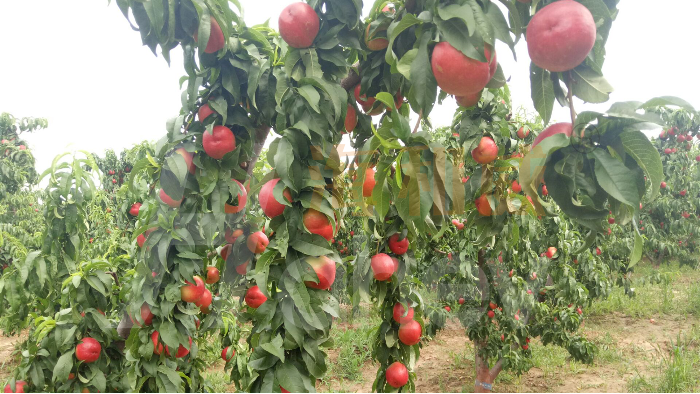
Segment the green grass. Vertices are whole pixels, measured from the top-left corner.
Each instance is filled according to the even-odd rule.
[[[689,392],[700,392],[700,329],[695,328],[682,338],[679,336],[673,345],[670,355],[663,357],[658,364],[658,374],[647,378],[638,376],[631,380],[628,385],[628,390],[632,392],[662,392],[666,393]]]
[[[367,361],[371,359],[371,342],[373,338],[374,331],[372,330],[378,323],[378,317],[370,317],[371,311],[360,310],[353,318],[355,325],[343,328],[335,327],[331,332],[331,337],[334,343],[333,348],[338,349],[338,355],[336,361],[328,363],[328,372],[323,380],[327,383],[336,380],[341,381],[359,381],[362,377],[362,368]]]
[[[660,315],[700,315],[700,271],[693,270],[686,266],[681,267],[675,262],[670,264],[664,264],[657,270],[647,264],[640,265],[634,275],[635,281],[635,297],[630,297],[626,295],[623,288],[615,287],[608,298],[604,300],[597,300],[586,312],[591,316],[601,316],[616,312],[635,318],[649,318]],[[659,274],[662,278],[661,283],[650,283],[645,279],[655,274]]]
[[[207,382],[211,385],[211,392],[218,393],[224,393],[230,391],[229,382],[229,375],[228,375],[222,371],[213,371],[205,374],[205,378]]]

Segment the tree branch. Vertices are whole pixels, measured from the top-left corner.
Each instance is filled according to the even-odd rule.
[[[246,169],[248,176],[252,176],[253,170],[260,156],[260,154],[263,148],[270,131],[270,127],[264,124],[259,126],[256,130],[252,156],[247,162],[247,167]]]
[[[503,367],[503,358],[499,358],[499,359],[496,363],[489,371],[491,377],[493,381],[501,371]]]
[[[348,74],[341,82],[341,87],[347,91],[353,90],[355,86],[360,83],[361,79],[359,75],[355,70],[356,66],[359,72],[359,63],[355,63],[349,70]]]
[[[419,117],[412,132],[413,133],[415,134],[417,132],[418,128],[421,123],[423,114],[423,111],[422,108],[419,114]]]
[[[479,249],[477,257],[477,265],[479,268],[479,283],[478,287],[481,294],[481,307],[482,311],[485,310],[489,300],[488,292],[489,286],[488,279],[486,275],[485,268],[486,263],[484,258],[485,254],[484,249]]]
[[[570,109],[570,113],[572,126],[574,125],[576,117],[576,113],[574,107],[572,90],[573,82],[570,70],[567,75],[567,87],[568,89],[567,96]]]

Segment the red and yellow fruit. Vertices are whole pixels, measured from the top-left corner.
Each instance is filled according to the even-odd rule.
[[[214,17],[210,17],[210,33],[205,50],[205,53],[211,54],[223,49],[225,43],[225,39],[222,30],[220,26]],[[198,32],[195,30],[194,37],[195,42],[199,41],[198,40]]]
[[[220,274],[219,269],[213,266],[208,266],[206,269],[206,283],[209,284],[213,284],[219,281],[220,277]]]
[[[355,109],[352,105],[348,105],[344,124],[345,129],[348,133],[353,131],[356,126],[358,121],[357,116],[356,110]]]
[[[306,261],[314,272],[317,278],[317,281],[305,281],[306,286],[311,288],[324,290],[328,290],[334,282],[336,274],[336,265],[334,261],[326,256],[321,256],[319,257],[310,257],[306,259]]]
[[[333,236],[333,228],[327,216],[321,212],[312,208],[308,208],[303,215],[303,223],[305,227],[310,233],[319,235],[330,241]]]
[[[209,309],[209,305],[210,306],[212,302],[213,296],[210,290],[205,288],[205,289],[202,295],[195,303],[196,306],[200,308],[200,311],[204,313],[208,313]]]
[[[246,239],[246,244],[248,248],[252,253],[257,254],[263,253],[266,249],[269,243],[269,239],[265,233],[261,231],[257,231],[249,236],[247,240]]]
[[[225,362],[229,362],[235,355],[235,351],[232,347],[228,346],[222,350],[221,357]],[[230,348],[230,352],[229,354],[229,350]]]
[[[168,195],[166,193],[163,189],[160,189],[159,194],[161,201],[167,205],[172,208],[178,208],[181,204],[183,200],[183,198],[176,200],[172,198]]]
[[[596,36],[596,24],[590,11],[583,5],[572,0],[564,0],[549,4],[537,12],[530,21],[527,27],[526,37],[529,55],[533,63],[539,67],[554,72],[561,72],[573,69],[584,61],[595,44]]]
[[[372,269],[374,278],[379,281],[385,281],[391,278],[395,271],[395,266],[390,256],[384,253],[380,253],[375,255],[371,258],[371,269]]]
[[[477,198],[475,202],[478,212],[483,216],[490,216],[492,213],[492,209],[487,195],[486,194],[482,194],[481,196]]]
[[[237,213],[243,210],[247,202],[247,192],[244,186],[236,179],[231,180],[236,183],[239,188],[239,191],[237,195],[237,202],[234,206],[234,199],[229,200],[224,206],[224,210],[226,214],[232,214]],[[231,202],[231,204],[228,203]]]
[[[101,352],[101,345],[98,341],[93,338],[85,337],[81,341],[76,347],[75,355],[78,360],[86,363],[90,363],[94,362],[98,360]]]
[[[498,147],[495,143],[493,139],[489,137],[482,137],[477,147],[471,151],[472,158],[478,163],[483,164],[488,164],[492,162],[497,158],[498,154]]]
[[[16,380],[14,389],[11,387],[9,383],[6,385],[4,389],[4,393],[25,393],[25,389],[28,385],[29,384],[25,381],[21,380]]]
[[[280,180],[280,178],[274,178],[265,183],[261,189],[259,195],[259,202],[264,214],[270,218],[273,218],[282,214],[286,206],[278,201],[274,196],[273,191],[275,187]],[[286,187],[283,191],[283,195],[286,200],[291,203],[292,201],[291,191]]]
[[[407,237],[405,237],[401,240],[399,240],[400,233],[396,233],[389,238],[388,243],[389,248],[392,252],[397,255],[402,255],[406,253],[408,249],[409,245],[409,241]]]
[[[130,207],[129,214],[132,216],[138,216],[140,209],[140,208],[142,204],[138,202],[135,203],[131,205],[133,206]]]
[[[225,126],[218,125],[213,127],[212,132],[204,131],[202,137],[203,149],[207,155],[215,159],[222,159],[226,154],[235,150],[236,146],[236,139],[231,129]]]
[[[464,96],[476,93],[482,90],[493,76],[490,63],[492,51],[487,44],[484,48],[484,53],[487,60],[485,63],[478,60],[469,58],[460,51],[447,42],[439,42],[434,48],[432,53],[431,64],[432,70],[438,85],[444,92],[458,96]],[[495,55],[492,63],[495,65]]]
[[[389,366],[386,371],[386,380],[389,385],[395,388],[399,388],[405,385],[408,381],[408,371],[404,364],[400,362],[396,361]]]
[[[257,285],[248,289],[245,295],[244,299],[246,304],[250,307],[256,309],[262,305],[266,300],[267,302],[267,297],[263,293]]]
[[[462,96],[455,96],[457,104],[463,107],[468,108],[475,106],[479,101],[484,90],[480,90],[480,91]]]
[[[186,285],[180,288],[181,292],[181,300],[184,302],[197,302],[202,296],[205,290],[205,285],[203,280],[198,276],[194,276],[194,284],[188,281],[185,281]]]
[[[543,131],[535,137],[532,147],[534,148],[536,146],[544,139],[556,134],[563,134],[570,138],[573,131],[573,127],[571,123],[563,122],[552,125]],[[565,1],[571,1],[567,0]]]
[[[375,175],[375,169],[367,167],[365,174],[365,178],[363,184],[363,197],[371,197],[374,188],[376,184]]]
[[[319,31],[320,25],[320,21],[318,16],[313,8],[304,2],[295,2],[284,8],[279,17],[278,23],[280,35],[288,45],[294,48],[306,48],[311,46]]]
[[[413,320],[414,316],[414,308],[410,307],[406,310],[403,304],[399,303],[396,303],[393,308],[393,314],[392,314],[394,321],[400,324],[405,324]]]
[[[413,320],[399,326],[398,335],[400,341],[404,344],[410,346],[414,345],[420,342],[420,338],[422,334],[422,327],[417,321]]]

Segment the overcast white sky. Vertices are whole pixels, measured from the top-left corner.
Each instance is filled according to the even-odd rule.
[[[179,50],[173,50],[171,67],[160,57],[156,58],[147,47],[142,46],[138,32],[133,31],[114,3],[108,6],[106,0],[23,0],[0,2],[0,34],[2,38],[0,66],[0,112],[9,112],[17,117],[30,116],[48,118],[50,128],[26,137],[37,158],[37,169],[42,172],[60,152],[80,149],[100,153],[109,148],[117,151],[146,139],[155,141],[165,134],[165,121],[180,110],[180,92],[178,80],[184,73]],[[608,55],[603,72],[615,88],[611,101],[643,100],[660,95],[675,95],[683,98],[700,108],[700,86],[697,41],[699,37],[697,19],[700,14],[700,2],[689,0],[622,0],[619,5],[621,12],[613,27],[607,47]],[[506,47],[497,47],[500,61],[510,81],[515,107],[522,106],[532,109],[528,76],[529,62],[524,41],[519,47],[517,64]],[[279,11],[294,0],[241,0],[248,25],[270,21],[275,29]],[[451,100],[430,115],[435,125],[448,125],[457,105]],[[606,110],[609,104],[596,106],[579,103],[577,109]],[[553,119],[567,120],[568,111],[557,107]],[[372,5],[366,0],[365,9]]]

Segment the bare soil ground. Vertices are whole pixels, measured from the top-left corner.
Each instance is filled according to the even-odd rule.
[[[607,316],[590,318],[582,331],[590,339],[596,341],[601,350],[601,356],[590,366],[569,360],[562,349],[535,344],[538,354],[534,357],[545,364],[533,368],[520,378],[503,373],[494,386],[494,392],[626,392],[629,380],[638,376],[649,377],[656,372],[656,360],[663,356],[668,356],[672,341],[698,324],[698,320],[675,320],[671,316],[655,318],[653,323],[648,319],[637,319],[618,314]],[[474,377],[473,348],[461,326],[456,322],[452,322],[422,349],[420,359],[416,366],[416,392],[472,392]],[[361,371],[361,377],[355,381],[331,380],[330,385],[320,386],[318,391],[371,392],[377,366],[367,361]],[[330,363],[337,362],[338,350],[329,352]],[[340,325],[339,330],[351,328],[347,325]]]
[[[3,382],[12,372],[17,362],[13,354],[17,345],[26,339],[26,332],[18,336],[7,337],[0,335],[0,382]]]

